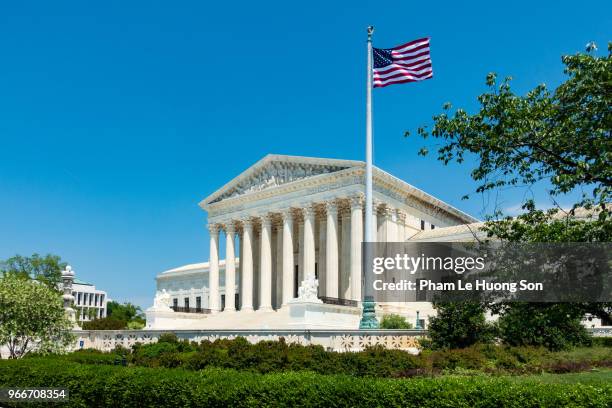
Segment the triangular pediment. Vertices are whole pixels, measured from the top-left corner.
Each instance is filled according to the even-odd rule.
[[[268,155],[204,200],[201,204],[205,206],[236,197],[262,191],[307,178],[340,171],[363,164],[362,162],[346,160],[315,158],[296,156]]]

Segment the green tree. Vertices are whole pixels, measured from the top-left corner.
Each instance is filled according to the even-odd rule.
[[[455,302],[434,302],[433,304],[438,314],[429,318],[428,330],[432,348],[436,349],[463,348],[470,346],[477,343],[489,343],[495,338],[495,326],[487,321],[485,317],[486,305],[478,302],[465,302],[461,303]]]
[[[484,228],[488,236],[513,242],[610,242],[612,237],[610,194],[612,181],[612,44],[608,44],[608,55],[600,57],[582,53],[562,57],[567,80],[552,92],[544,85],[539,85],[522,97],[512,91],[509,77],[498,84],[496,74],[488,74],[486,81],[489,91],[477,97],[481,109],[472,115],[461,109],[450,115],[451,104],[445,104],[443,113],[433,117],[434,124],[430,131],[427,127],[418,128],[418,134],[424,138],[434,138],[438,144],[437,158],[445,164],[452,162],[463,163],[467,157],[475,159],[476,164],[471,173],[472,178],[479,183],[475,193],[482,193],[514,186],[526,186],[530,188],[543,181],[552,199],[579,189],[584,193],[567,212],[559,208],[546,211],[538,210],[533,201],[526,200],[523,206],[524,213],[515,218],[503,214],[496,209],[488,218]],[[494,311],[500,314],[500,327],[503,338],[510,343],[513,336],[523,336],[519,341],[523,344],[545,345],[556,347],[560,344],[580,344],[587,331],[579,324],[584,312],[610,317],[611,304],[508,304],[494,305]],[[590,211],[596,218],[589,220],[580,220],[574,217],[580,207]],[[533,318],[519,319],[520,314],[531,314]],[[565,332],[565,341],[553,340]],[[428,148],[422,148],[419,154],[428,155]]]
[[[121,304],[115,301],[107,302],[107,316],[126,322],[126,323],[134,321],[139,322],[144,324],[145,319],[141,308],[128,302]]]
[[[5,274],[0,279],[0,345],[6,345],[9,352],[9,358],[19,358],[34,350],[39,353],[58,352],[63,351],[74,339],[70,332],[73,326],[71,321],[66,317],[61,294],[38,282],[16,274]]]
[[[537,345],[546,347],[551,350],[559,350],[564,349],[571,345],[591,345],[591,337],[581,323],[584,313],[581,308],[569,303],[548,304],[544,303],[513,303],[506,305],[494,305],[503,308],[503,313],[499,321],[499,330],[500,336],[504,343],[513,346]]]
[[[387,314],[383,316],[380,325],[380,329],[411,329],[412,325],[404,317],[397,314]]]
[[[37,280],[42,282],[54,289],[58,289],[58,286],[61,282],[61,273],[68,263],[62,261],[60,257],[56,255],[48,254],[43,257],[36,253],[31,256],[27,257],[16,255],[0,263],[0,275],[9,274],[15,274]]]

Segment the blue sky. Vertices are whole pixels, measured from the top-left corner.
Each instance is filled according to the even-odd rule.
[[[560,55],[582,51],[589,40],[598,42],[602,54],[611,38],[612,4],[601,0],[582,6],[574,2],[395,2],[384,8],[380,2],[144,2],[108,1],[100,3],[76,2],[11,2],[0,7],[0,260],[17,254],[55,253],[72,264],[79,277],[107,290],[111,298],[149,306],[154,292],[154,275],[168,268],[209,259],[205,214],[196,203],[268,153],[363,159],[365,76],[365,26],[375,24],[375,46],[386,48],[423,36],[431,36],[435,79],[419,83],[374,90],[375,164],[414,185],[480,218],[489,196],[460,201],[462,195],[473,190],[468,166],[443,167],[432,157],[422,158],[416,154],[423,141],[403,138],[403,132],[428,123],[446,101],[473,111],[475,97],[484,91],[484,77],[491,71],[514,76],[514,88],[521,93],[543,81],[553,87],[563,79]],[[515,209],[526,192],[512,190],[497,198],[501,208]],[[533,192],[542,205],[548,204],[543,193]]]

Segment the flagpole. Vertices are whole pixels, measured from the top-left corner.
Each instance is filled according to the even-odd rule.
[[[365,228],[364,241],[365,241],[362,265],[364,288],[363,310],[360,325],[360,329],[374,329],[379,327],[375,314],[375,304],[373,296],[371,293],[372,287],[370,282],[371,278],[367,265],[372,257],[372,243],[375,242],[375,228],[373,224],[373,190],[372,183],[373,163],[372,152],[373,148],[372,133],[372,89],[373,61],[372,37],[374,30],[373,26],[367,27],[367,69],[366,92],[366,161],[365,184]]]
[[[372,208],[373,204],[372,191],[372,108],[372,37],[374,26],[369,26],[367,30],[368,35],[367,44],[367,63],[366,100],[366,179],[365,196],[366,200],[365,207],[365,242],[375,242],[372,232],[373,228],[372,221]]]

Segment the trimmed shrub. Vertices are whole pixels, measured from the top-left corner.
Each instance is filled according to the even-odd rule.
[[[411,329],[412,325],[406,319],[406,318],[397,314],[388,314],[384,315],[381,321],[380,326],[381,329]]]
[[[182,407],[204,406],[209,407],[323,407],[340,406],[363,407],[511,407],[553,407],[570,406],[609,407],[612,403],[612,384],[546,384],[533,381],[518,381],[501,377],[451,377],[408,379],[368,379],[339,375],[322,375],[306,372],[263,375],[232,370],[209,369],[198,372],[175,369],[80,365],[75,363],[40,358],[36,359],[0,361],[0,387],[67,387],[71,398],[61,406],[72,407],[136,407],[140,408],[165,406]],[[44,401],[33,405],[48,406]]]
[[[114,317],[109,316],[104,318],[96,319],[89,321],[83,322],[82,327],[83,330],[121,330],[127,328],[127,322],[123,320],[118,319]]]

